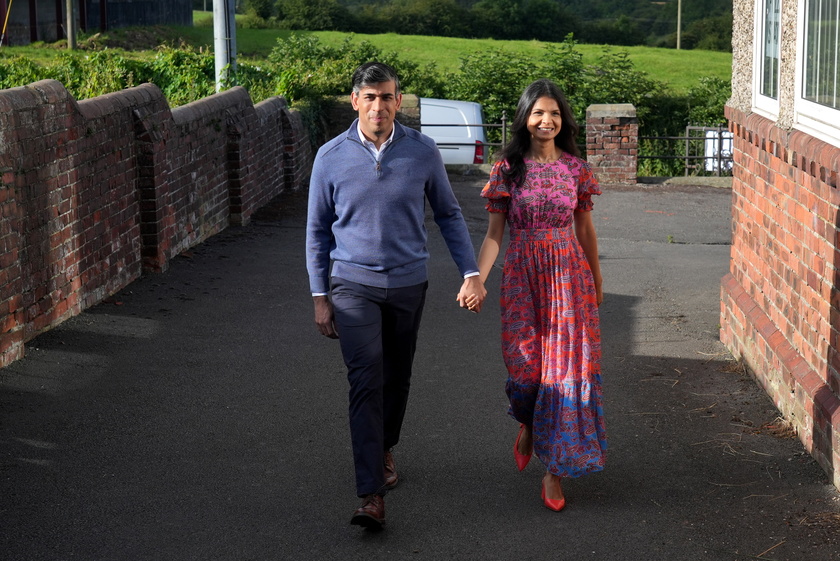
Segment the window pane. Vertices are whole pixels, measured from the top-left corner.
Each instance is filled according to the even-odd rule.
[[[761,80],[761,94],[774,99],[778,99],[779,52],[780,38],[780,0],[764,0],[763,33]]]
[[[840,45],[840,0],[810,0],[807,7],[805,63],[803,84],[804,88],[803,97],[810,101],[840,110],[840,83],[838,83],[840,72],[838,61]]]

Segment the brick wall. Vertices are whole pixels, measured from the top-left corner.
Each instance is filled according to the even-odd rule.
[[[637,180],[638,132],[638,121],[635,108],[632,104],[599,104],[588,106],[586,114],[586,148],[587,158],[599,182],[603,184],[635,184]]]
[[[140,276],[143,270],[165,271],[171,258],[231,225],[247,224],[254,211],[285,190],[294,190],[307,183],[312,156],[309,139],[299,114],[289,110],[282,98],[272,98],[253,106],[245,89],[236,88],[172,110],[158,88],[149,84],[77,103],[59,82],[45,81],[0,92],[0,341],[0,367],[23,356],[25,341],[112,295]]]
[[[730,272],[722,279],[721,338],[735,356],[743,358],[786,418],[793,422],[804,445],[840,487],[840,311],[840,235],[836,226],[840,223],[840,197],[838,181],[840,149],[801,132],[781,129],[768,119],[727,107],[727,114],[734,137],[733,224]]]

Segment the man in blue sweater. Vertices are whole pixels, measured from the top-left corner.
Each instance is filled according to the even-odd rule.
[[[307,263],[318,331],[325,336],[338,339],[349,374],[349,418],[358,496],[363,499],[350,523],[377,530],[385,523],[383,495],[399,481],[391,448],[397,444],[406,408],[414,351],[427,289],[425,200],[429,202],[435,221],[464,280],[458,300],[464,308],[466,295],[477,294],[482,302],[487,293],[480,280],[471,239],[434,140],[394,120],[402,99],[397,75],[389,65],[371,61],[354,72],[351,102],[359,117],[348,130],[322,146],[316,155],[310,184],[307,229]]]

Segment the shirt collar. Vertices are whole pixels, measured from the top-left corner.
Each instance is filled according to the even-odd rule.
[[[360,122],[357,122],[357,132],[360,139],[363,144],[377,151],[381,152],[387,145],[391,143],[394,137],[396,129],[396,122],[394,122],[394,126],[392,127],[392,131],[388,138],[381,146],[378,150],[376,148],[374,143],[366,138],[361,129]]]

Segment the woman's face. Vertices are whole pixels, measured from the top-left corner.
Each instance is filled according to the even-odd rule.
[[[533,106],[529,115],[527,123],[527,128],[531,136],[532,140],[540,140],[544,141],[553,140],[559,134],[562,124],[562,120],[560,108],[556,100],[550,97],[539,97]]]

